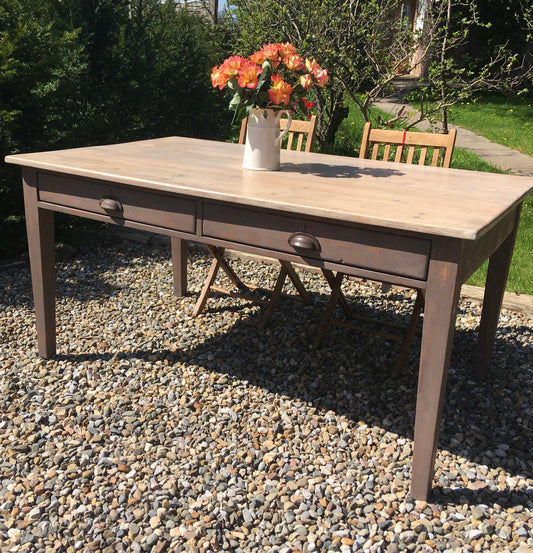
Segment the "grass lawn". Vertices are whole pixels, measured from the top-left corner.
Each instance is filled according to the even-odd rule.
[[[524,202],[514,251],[508,278],[506,289],[511,292],[517,292],[521,294],[533,295],[533,269],[532,265],[533,255],[533,195],[530,195]],[[488,264],[486,262],[469,280],[467,283],[477,286],[483,286],[485,282]]]
[[[533,157],[533,96],[515,98],[493,94],[486,94],[453,106],[449,111],[449,116],[452,123],[466,128],[495,142],[517,150]]]
[[[533,253],[533,194],[524,203],[514,253],[507,284],[507,290],[524,294],[533,295],[533,269],[532,265]],[[324,147],[321,151],[325,153],[352,156],[358,156],[364,122],[357,108],[352,108],[348,118],[342,123],[333,146]],[[505,172],[468,151],[455,148],[451,166],[460,169],[502,173]],[[469,280],[468,284],[483,286],[485,282],[487,267],[485,263]],[[515,119],[515,125],[522,125],[513,132],[514,135],[527,134],[531,135],[522,142],[529,143],[533,150],[533,127],[528,133],[524,132],[524,126]],[[478,109],[478,104],[470,104],[460,108],[464,113]],[[383,113],[374,108],[371,118],[376,122]],[[529,107],[530,118],[533,118],[533,113]]]

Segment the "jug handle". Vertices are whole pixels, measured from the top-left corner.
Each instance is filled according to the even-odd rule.
[[[279,114],[286,113],[287,115],[287,122],[286,126],[279,135],[276,140],[276,143],[279,143],[281,146],[281,141],[285,135],[286,135],[290,128],[292,121],[292,117],[290,112],[288,111],[283,111]]]

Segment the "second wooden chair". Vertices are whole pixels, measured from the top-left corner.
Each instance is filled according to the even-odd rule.
[[[456,129],[451,130],[449,134],[438,134],[376,129],[372,129],[371,122],[366,122],[364,129],[360,153],[360,158],[365,159],[411,163],[449,168],[451,161],[456,138]],[[342,283],[346,275],[339,272],[334,278],[331,295],[313,345],[316,350],[321,345],[329,324],[335,324],[378,335],[401,343],[399,353],[392,371],[393,377],[398,375],[404,363],[416,332],[417,325],[424,306],[424,296],[422,290],[416,290],[416,299],[407,325],[399,325],[384,321],[366,318],[358,318],[364,325],[332,319],[335,307],[339,302],[346,314],[346,302],[341,290]],[[390,331],[379,330],[379,326],[390,327]]]

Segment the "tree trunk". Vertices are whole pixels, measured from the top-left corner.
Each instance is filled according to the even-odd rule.
[[[445,106],[447,77],[446,64],[447,43],[448,39],[451,17],[451,8],[452,0],[448,0],[447,7],[447,11],[444,34],[442,43],[441,54],[441,81],[440,85],[441,89],[441,95],[442,105]],[[448,128],[447,107],[442,107],[442,127],[443,133],[448,133]]]
[[[349,112],[349,108],[339,103],[335,105],[328,123],[318,130],[317,139],[319,144],[334,144],[335,136],[343,120],[348,117]]]

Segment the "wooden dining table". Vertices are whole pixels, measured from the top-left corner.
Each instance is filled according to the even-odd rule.
[[[479,378],[486,376],[488,369],[523,200],[533,189],[532,178],[419,166],[310,153],[281,151],[281,171],[253,171],[242,168],[243,145],[179,137],[170,137],[135,142],[6,156],[6,162],[21,165],[39,354],[47,358],[56,355],[54,240],[54,211],[171,236],[175,294],[186,294],[186,243],[192,240],[423,290],[425,301],[419,368],[410,495],[417,499],[427,499],[432,488],[436,452],[461,285],[486,259],[490,259],[477,347],[477,360],[471,371]]]

